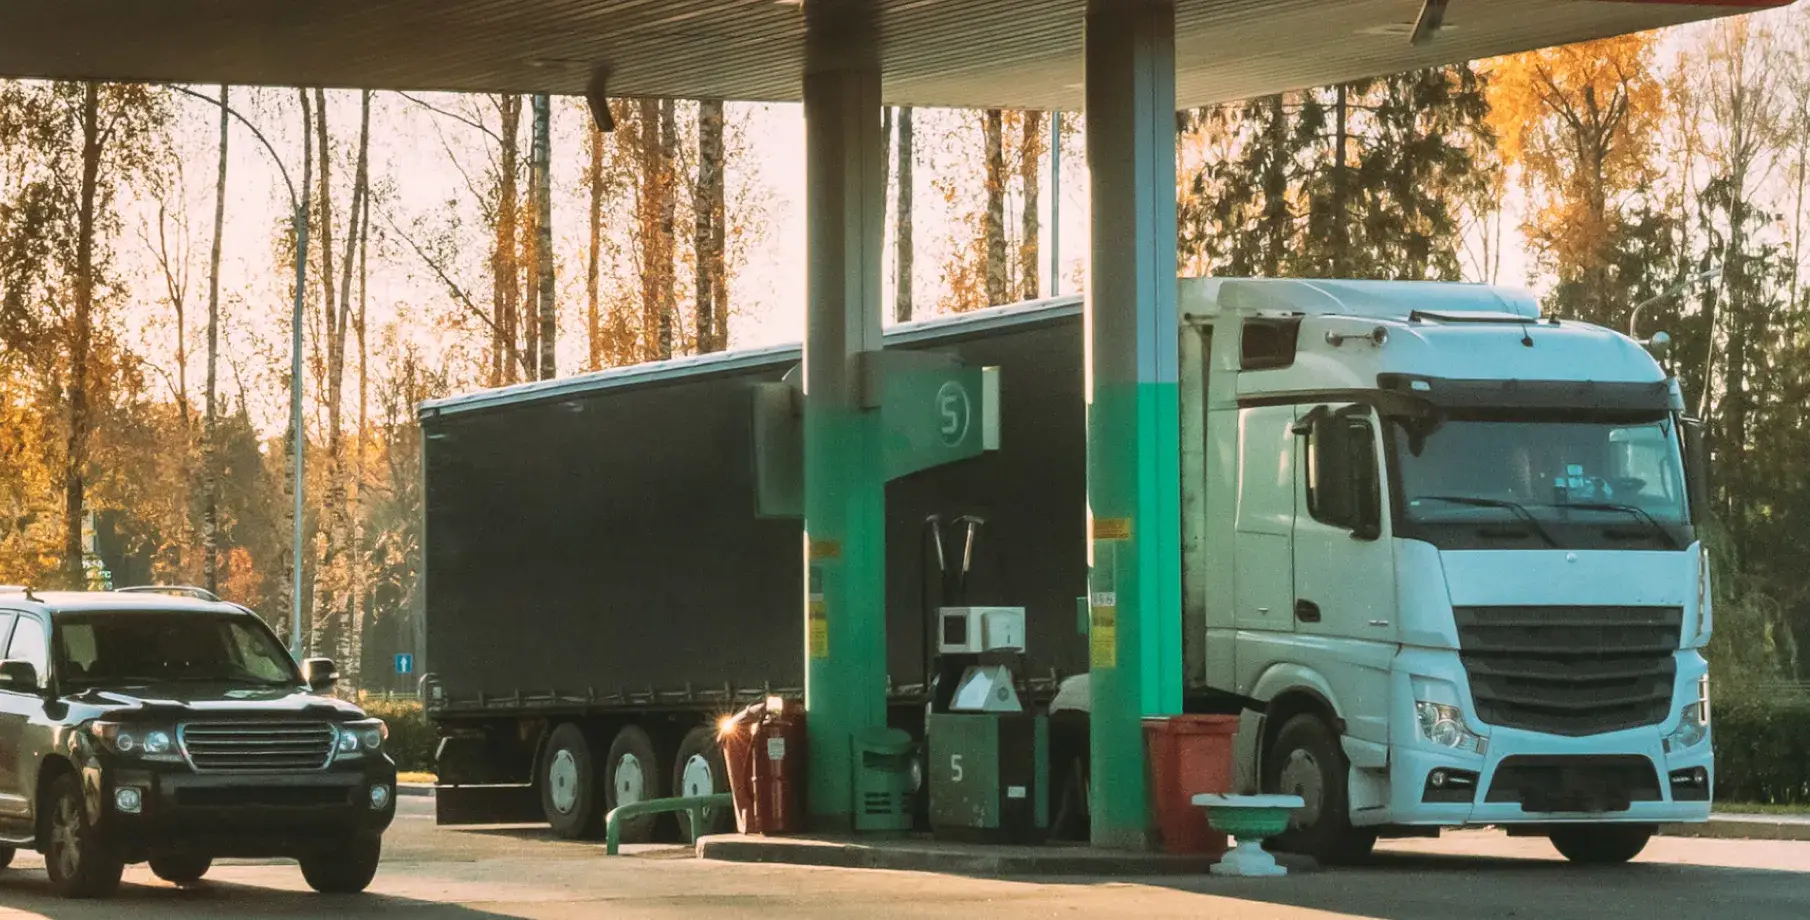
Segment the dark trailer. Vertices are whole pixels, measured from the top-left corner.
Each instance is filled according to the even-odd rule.
[[[594,832],[605,810],[627,801],[725,790],[713,736],[719,718],[771,693],[801,696],[804,671],[802,521],[757,515],[753,406],[756,384],[780,381],[801,362],[800,348],[790,346],[689,358],[474,393],[424,404],[426,630],[424,699],[442,735],[437,767],[443,787],[439,803],[442,821],[517,819],[537,806],[556,830],[572,836]],[[921,738],[928,607],[942,601],[926,520],[981,517],[966,602],[1026,607],[1032,698],[1047,699],[1060,679],[1086,670],[1086,645],[1078,627],[1077,599],[1085,594],[1085,415],[1080,298],[1062,298],[896,327],[885,336],[886,348],[949,352],[971,365],[1000,367],[1000,450],[891,481],[887,488],[887,613],[891,722]],[[625,826],[625,839],[649,837],[656,825]]]

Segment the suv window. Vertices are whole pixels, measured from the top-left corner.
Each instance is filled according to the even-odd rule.
[[[40,686],[47,686],[48,670],[47,642],[43,628],[35,619],[27,617],[21,619],[7,648],[4,659],[30,662],[38,670]]]
[[[5,611],[0,611],[0,648],[3,648],[7,642],[10,635],[10,630],[16,615],[13,613]]]

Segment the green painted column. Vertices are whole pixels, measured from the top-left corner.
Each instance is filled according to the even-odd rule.
[[[809,744],[808,807],[813,828],[848,831],[853,825],[851,738],[863,729],[885,726],[886,693],[884,499],[885,480],[878,399],[862,392],[861,355],[878,352],[882,344],[881,277],[884,207],[882,122],[879,67],[869,5],[861,0],[806,0],[807,66],[803,89],[806,141],[807,322],[804,360],[806,701]]]
[[[1091,182],[1091,264],[1086,304],[1087,358],[1092,378],[1089,417],[1089,498],[1092,516],[1093,566],[1091,577],[1091,792],[1093,844],[1104,847],[1143,848],[1150,844],[1142,717],[1180,712],[1182,698],[1180,612],[1179,420],[1176,323],[1176,168],[1174,138],[1174,6],[1171,0],[1092,0],[1086,19],[1086,143]]]

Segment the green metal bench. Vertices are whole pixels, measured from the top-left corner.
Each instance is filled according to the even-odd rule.
[[[618,855],[620,843],[621,823],[627,819],[652,814],[669,813],[683,811],[689,813],[691,842],[696,843],[697,829],[703,824],[703,811],[713,808],[732,808],[732,796],[727,793],[709,795],[655,799],[623,805],[611,810],[606,816],[606,853],[611,856]]]

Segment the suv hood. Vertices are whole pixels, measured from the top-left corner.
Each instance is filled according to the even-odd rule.
[[[317,694],[300,687],[258,687],[239,684],[186,682],[182,683],[151,683],[111,689],[94,688],[66,698],[69,703],[120,715],[142,713],[147,715],[192,716],[275,716],[307,714],[325,718],[362,716],[361,710],[349,703]]]

